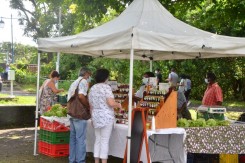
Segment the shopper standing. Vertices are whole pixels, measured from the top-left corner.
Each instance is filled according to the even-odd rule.
[[[121,104],[116,102],[115,101],[111,88],[107,83],[107,82],[109,78],[109,71],[106,69],[99,69],[98,71],[97,69],[95,76],[95,80],[97,84],[93,85],[90,91],[89,96],[89,101],[91,108],[91,113],[92,121],[95,133],[94,153],[95,163],[99,163],[100,159],[102,160],[102,163],[107,163],[109,147],[109,141],[112,131],[115,119],[114,110],[114,108],[120,108],[121,110]]]
[[[174,68],[172,68],[170,73],[169,74],[167,79],[165,80],[169,82],[171,86],[177,86],[178,78],[179,78]]]
[[[187,90],[187,84],[186,75],[182,74],[181,76],[180,74],[181,81],[180,79],[179,87],[179,91],[183,92],[184,94]]]
[[[162,77],[159,67],[158,70],[157,68],[155,72],[157,79],[157,84],[158,86],[161,81],[162,83]]]
[[[87,120],[79,119],[72,117],[70,117],[70,139],[69,146],[70,150],[69,155],[69,163],[85,163],[86,161],[86,136],[87,124]],[[87,108],[89,108],[89,103],[87,98],[88,86],[89,81],[90,83],[91,77],[91,72],[89,69],[85,68],[81,68],[80,71],[78,79],[75,80],[71,85],[69,89],[68,94],[67,100],[69,101],[70,99],[74,94],[77,87],[78,87],[78,92],[79,98],[82,104]]]
[[[189,98],[191,91],[191,85],[192,87],[191,79],[189,75],[186,75],[187,91],[186,89],[185,94],[185,95],[187,102],[187,107],[190,103]]]
[[[202,100],[202,105],[212,106],[217,105],[222,105],[223,99],[222,89],[220,87],[216,81],[216,77],[214,73],[210,72],[206,74],[205,82],[208,84],[207,88],[204,94],[204,96]]]
[[[39,103],[41,116],[44,112],[48,111],[48,108],[53,105],[57,102],[56,94],[57,94],[64,91],[64,89],[57,89],[55,85],[60,78],[60,74],[57,71],[53,70],[50,74],[48,79],[45,80],[40,88],[40,93],[39,98],[40,102]]]
[[[144,94],[144,93],[146,90],[146,86],[148,86],[149,82],[149,78],[151,77],[155,77],[154,73],[152,72],[145,72],[142,79],[142,84],[135,94],[133,98],[136,100],[134,100],[135,102],[141,100],[143,98]]]

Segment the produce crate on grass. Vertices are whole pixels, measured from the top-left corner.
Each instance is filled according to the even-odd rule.
[[[198,111],[197,114],[197,119],[200,118],[204,118],[205,120],[212,119],[220,120],[224,120],[224,114],[222,113],[214,113],[202,112]]]
[[[52,132],[44,130],[40,130],[39,133],[39,137],[42,141],[53,144],[69,144],[69,138],[70,134],[69,130],[68,132]]]
[[[52,157],[59,157],[68,156],[69,154],[69,144],[51,144],[41,141],[39,141],[38,145],[39,153]]]
[[[51,122],[43,117],[40,117],[40,129],[41,129],[54,132],[63,132],[70,131],[69,127],[65,126],[65,125],[60,123],[56,121],[55,120]]]

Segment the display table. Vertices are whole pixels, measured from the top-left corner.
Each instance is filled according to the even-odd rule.
[[[185,128],[187,136],[186,135],[185,144],[186,148],[188,152],[195,153],[199,153],[220,154],[245,154],[245,125],[233,125],[229,126],[209,127],[202,128],[198,127],[192,128]]]
[[[183,128],[173,128],[171,129],[163,129],[154,131],[150,130],[147,131],[148,140],[149,148],[150,153],[152,162],[156,161],[165,160],[170,160],[173,158],[175,163],[185,163],[186,161],[186,153],[184,149],[184,145],[185,131]],[[115,124],[110,140],[109,155],[115,156],[116,157],[123,158],[127,141],[126,136],[127,138],[128,127],[127,125],[121,124]],[[90,119],[88,122],[87,131],[87,140],[86,144],[87,152],[93,152],[94,140],[95,142],[94,130],[91,124],[91,123]],[[143,144],[141,157],[141,161],[145,163],[147,162],[146,151],[145,144]],[[173,162],[171,161],[166,161],[166,163],[169,162]]]

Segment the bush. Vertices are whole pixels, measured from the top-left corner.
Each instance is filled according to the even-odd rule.
[[[62,88],[66,91],[68,91],[69,88],[73,81],[72,81],[66,80],[68,81],[59,81],[58,86],[60,88]]]

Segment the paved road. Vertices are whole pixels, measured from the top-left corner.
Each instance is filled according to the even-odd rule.
[[[13,90],[13,95],[16,96],[37,96],[35,95],[37,94],[28,92],[17,90]],[[10,90],[2,90],[0,93],[8,95],[12,95],[11,94]]]
[[[36,96],[36,94],[34,93],[32,93],[21,90],[20,86],[14,86],[13,89],[13,95],[18,96]],[[2,87],[2,91],[0,93],[4,94],[11,95],[11,89],[9,85],[5,85]]]

